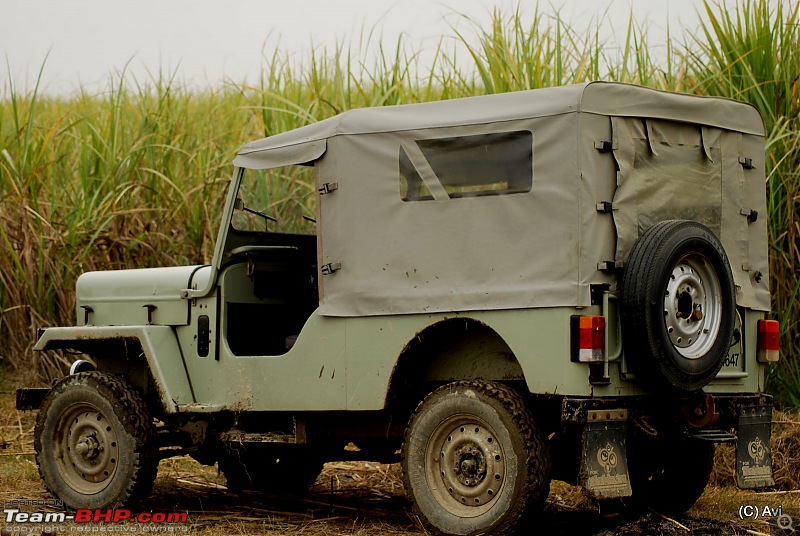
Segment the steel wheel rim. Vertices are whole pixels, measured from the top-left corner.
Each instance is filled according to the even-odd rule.
[[[451,514],[461,517],[477,517],[490,510],[505,484],[507,467],[505,454],[493,429],[482,420],[472,415],[454,415],[440,423],[433,432],[427,444],[425,455],[425,472],[428,483],[428,488],[438,504]]]
[[[60,415],[56,423],[57,436],[54,441],[55,464],[62,479],[75,491],[88,495],[98,493],[110,485],[116,472],[119,455],[119,441],[114,426],[100,409],[90,403],[81,403],[69,406]]]
[[[666,285],[663,307],[665,327],[672,346],[682,357],[692,360],[699,359],[709,352],[715,343],[721,327],[722,319],[721,284],[717,275],[708,259],[701,254],[693,253],[681,258],[673,268]]]

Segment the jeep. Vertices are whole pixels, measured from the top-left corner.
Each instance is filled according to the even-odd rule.
[[[506,534],[542,509],[552,478],[577,484],[590,499],[679,513],[693,505],[710,479],[715,443],[735,443],[737,483],[744,489],[773,485],[770,451],[771,397],[764,393],[765,368],[778,359],[777,322],[768,318],[770,303],[765,190],[764,123],[754,107],[736,101],[664,92],[625,84],[593,83],[426,103],[354,110],[245,145],[236,158],[211,265],[83,273],[76,284],[76,326],[42,328],[34,349],[80,353],[69,374],[46,389],[19,389],[17,408],[39,410],[35,432],[36,459],[45,487],[69,509],[133,507],[149,493],[161,458],[187,454],[207,465],[217,464],[231,489],[297,493],[313,484],[326,461],[349,459],[401,462],[408,501],[430,531],[439,534]],[[312,194],[298,210],[284,211],[270,193],[305,185]]]

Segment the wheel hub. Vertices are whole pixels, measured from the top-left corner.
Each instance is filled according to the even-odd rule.
[[[456,460],[454,472],[458,480],[466,486],[474,487],[484,480],[486,475],[486,462],[482,452],[474,446],[469,445],[459,449],[455,454]]]
[[[673,269],[666,286],[663,307],[664,321],[668,336],[675,350],[684,357],[690,359],[698,359],[708,352],[715,342],[720,328],[721,317],[720,284],[713,270],[702,256],[692,255],[681,260]]]
[[[100,452],[102,452],[103,448],[97,440],[94,431],[88,435],[80,437],[75,449],[78,454],[87,460],[92,460],[96,458]]]
[[[106,487],[116,469],[119,450],[117,437],[109,421],[102,412],[90,405],[79,405],[61,415],[60,424],[63,434],[55,446],[57,450],[58,469],[64,479],[75,490],[85,494],[96,493]]]
[[[462,513],[474,511],[474,516],[496,497],[504,483],[506,471],[504,454],[492,431],[481,422],[459,417],[441,425],[429,447],[430,456],[438,460],[438,471],[433,472],[431,477],[438,481],[430,488],[439,496],[440,502],[451,505],[454,510]]]

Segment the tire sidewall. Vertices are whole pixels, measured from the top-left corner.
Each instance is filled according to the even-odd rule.
[[[136,456],[136,443],[125,422],[125,415],[119,415],[120,408],[113,405],[101,392],[102,386],[91,385],[88,378],[80,378],[67,384],[62,383],[53,388],[43,403],[43,409],[40,413],[37,440],[40,445],[37,454],[37,459],[43,478],[55,489],[50,489],[69,509],[88,508],[105,508],[122,506],[117,497],[123,497],[131,479],[135,478]],[[115,435],[118,446],[118,457],[115,470],[107,487],[95,494],[84,494],[74,490],[61,474],[56,457],[55,443],[67,431],[57,430],[62,415],[74,406],[88,404],[95,408],[107,418]]]
[[[677,240],[674,246],[667,242],[665,249],[672,251],[660,266],[658,289],[665,290],[673,268],[684,258],[691,255],[701,255],[711,266],[720,283],[721,318],[719,331],[712,347],[701,357],[689,360],[678,352],[670,340],[663,319],[663,303],[656,301],[650,307],[650,315],[660,328],[656,333],[659,341],[658,348],[662,349],[666,362],[674,365],[678,374],[685,375],[687,382],[698,377],[706,378],[710,373],[713,377],[721,367],[723,359],[730,345],[735,317],[734,313],[735,305],[733,295],[726,290],[734,288],[731,273],[723,252],[718,250],[707,238],[696,237],[687,239]]]
[[[633,280],[641,274],[625,272],[623,276],[623,318],[628,359],[637,374],[641,374],[654,385],[688,391],[700,389],[713,379],[721,368],[733,334],[736,312],[733,276],[723,246],[710,229],[694,221],[671,220],[658,224],[644,233],[632,251],[630,260],[642,265],[652,265],[652,277],[641,285]],[[670,339],[665,325],[663,297],[673,270],[682,260],[692,256],[700,257],[709,264],[718,280],[720,289],[720,325],[714,344],[701,356],[690,360],[678,352]],[[668,228],[664,240],[657,244],[653,238],[664,228]],[[643,314],[638,314],[635,308],[640,308]],[[652,363],[642,363],[646,359],[651,359]]]
[[[417,482],[422,485],[411,486],[416,504],[431,525],[446,534],[469,534],[489,532],[503,523],[505,514],[512,508],[522,483],[527,479],[525,462],[521,458],[523,450],[509,431],[514,426],[507,421],[502,411],[495,407],[494,401],[483,396],[468,387],[461,387],[448,391],[441,392],[426,400],[430,405],[428,410],[416,415],[411,424],[405,459],[407,478],[410,482]],[[491,429],[502,447],[506,466],[506,476],[499,493],[491,502],[492,507],[484,513],[473,518],[464,518],[453,514],[444,509],[430,492],[430,486],[435,484],[428,481],[425,456],[429,442],[441,423],[456,415],[470,415],[484,421]]]

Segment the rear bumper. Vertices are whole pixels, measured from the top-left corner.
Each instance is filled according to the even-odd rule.
[[[661,437],[669,443],[685,440],[715,443],[731,443],[736,445],[736,467],[737,483],[740,488],[754,489],[773,486],[770,443],[771,433],[772,396],[757,394],[701,395],[680,399],[666,399],[662,397],[628,397],[605,399],[563,398],[561,409],[561,423],[571,436],[580,439],[581,464],[578,468],[578,479],[590,497],[601,498],[623,497],[631,494],[627,470],[628,449],[637,442],[630,440],[636,433]],[[613,472],[609,472],[609,464],[597,463],[610,453],[615,457]]]

